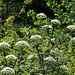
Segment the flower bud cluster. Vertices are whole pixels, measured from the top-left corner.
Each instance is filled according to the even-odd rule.
[[[6,49],[11,47],[11,45],[9,45],[9,44],[5,42],[1,42],[0,44],[0,48],[2,48]]]
[[[11,68],[9,67],[5,67],[5,68],[1,70],[2,75],[15,75],[15,71]]]
[[[65,71],[68,71],[68,68],[64,65],[63,65],[59,67],[61,68],[61,69]]]
[[[49,27],[49,29],[53,29],[52,26],[53,25],[45,25],[41,27],[48,29]]]
[[[36,18],[40,19],[44,19],[48,17],[43,13],[40,13],[36,15]]]
[[[51,23],[53,27],[57,27],[61,25],[61,22],[59,20],[55,19],[54,19],[50,21],[52,22]]]
[[[43,60],[51,62],[56,62],[56,60],[52,57],[47,57]]]
[[[16,56],[12,55],[8,55],[4,58],[6,58],[6,60],[10,61],[14,61],[18,58]]]
[[[66,27],[72,31],[75,31],[75,25],[70,25]]]
[[[69,41],[71,41],[74,46],[75,44],[75,37],[74,37]]]
[[[14,45],[17,46],[25,48],[23,47],[28,48],[31,46],[25,41],[19,41]]]
[[[42,39],[41,35],[34,35],[32,36],[31,37],[32,40],[37,40]]]

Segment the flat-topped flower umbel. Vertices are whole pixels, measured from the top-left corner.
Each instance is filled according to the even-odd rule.
[[[75,44],[75,37],[71,38],[70,42],[71,41],[74,46]]]
[[[32,35],[30,39],[34,40],[38,40],[42,39],[41,35],[33,35],[33,37]]]
[[[31,46],[25,41],[19,41],[14,45],[17,46],[25,48],[29,48]]]
[[[75,31],[75,25],[70,25],[66,27],[72,31]]]
[[[44,19],[48,17],[43,13],[40,13],[36,15],[36,18],[40,19]]]
[[[0,44],[0,48],[6,49],[11,47],[11,45],[9,45],[9,44],[5,42],[1,42]]]
[[[5,67],[5,68],[1,70],[2,75],[15,75],[15,71],[11,68],[9,67]]]
[[[6,60],[10,61],[14,61],[18,58],[14,55],[8,55],[4,58],[6,58]]]
[[[48,29],[49,27],[49,29],[53,29],[52,26],[53,25],[45,25],[41,27]]]
[[[60,26],[61,24],[61,22],[59,20],[55,19],[51,20],[51,23],[54,28],[56,28]]]
[[[57,61],[52,57],[47,57],[43,59],[45,60],[43,61],[55,62]]]
[[[68,68],[64,65],[62,65],[59,67],[63,70],[68,71]]]

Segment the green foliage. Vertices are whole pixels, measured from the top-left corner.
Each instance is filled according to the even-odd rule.
[[[32,21],[35,21],[36,19],[36,12],[35,14],[34,10],[29,10],[27,13],[27,17],[31,18]]]
[[[74,16],[73,18],[75,10],[74,6],[75,2],[74,0],[73,1],[65,0],[67,1],[63,0],[57,1],[53,0],[55,1],[50,0],[46,0],[47,3],[46,3],[48,7],[52,7],[50,8],[54,11],[55,17],[55,18],[59,19],[62,23],[63,24],[73,24],[73,23],[75,20]]]
[[[13,20],[16,18],[13,16],[9,16],[8,20],[7,18],[6,21],[5,25],[7,26],[11,26],[13,22]]]
[[[15,71],[15,75],[71,75],[75,74],[75,46],[73,45],[71,40],[75,35],[72,34],[75,32],[75,30],[73,31],[68,30],[67,27],[63,27],[62,29],[62,24],[65,24],[66,22],[73,24],[75,23],[72,21],[74,18],[73,16],[71,19],[70,14],[73,13],[74,13],[74,10],[72,9],[70,10],[69,7],[70,7],[74,8],[72,4],[74,4],[74,1],[71,1],[72,2],[71,5],[69,0],[61,0],[60,2],[53,0],[45,0],[48,7],[53,6],[50,8],[54,11],[55,15],[55,18],[57,18],[61,21],[61,25],[59,24],[61,26],[58,26],[58,22],[56,21],[55,21],[52,23],[51,19],[47,18],[48,17],[42,19],[38,19],[36,16],[36,12],[33,10],[28,10],[26,15],[24,15],[28,17],[25,19],[31,19],[33,23],[36,27],[32,26],[24,26],[23,24],[23,27],[15,24],[15,23],[12,22],[15,20],[15,16],[9,16],[6,20],[6,21],[3,26],[0,27],[0,31],[1,33],[0,37],[0,42],[5,42],[8,42],[6,43],[2,43],[5,45],[3,45],[0,43],[0,72],[1,74],[1,70],[8,66],[9,67],[10,67]],[[18,10],[18,6],[17,5],[19,5],[21,10],[13,13],[19,14],[18,17],[22,17],[20,15],[25,13],[25,9],[23,9],[27,6],[23,6],[29,4],[33,1],[31,0],[22,0],[22,3],[20,0],[20,3],[16,0],[15,2],[17,3],[16,6],[15,7],[13,6],[12,8],[17,8]],[[5,57],[10,54],[11,56],[12,54],[16,56],[18,58],[12,62],[12,61],[9,62]],[[9,1],[8,4],[15,4],[14,1],[12,0]],[[11,46],[7,50],[7,43],[10,44]],[[66,11],[64,13],[64,9],[60,7],[64,7]],[[4,3],[7,5],[7,2]],[[18,43],[18,45],[15,44]],[[69,14],[69,10],[70,12]],[[69,19],[68,17],[69,15]],[[16,25],[13,25],[14,24]],[[2,36],[3,35],[5,36]]]
[[[5,41],[9,43],[10,43],[11,47],[11,50],[7,53],[6,51],[2,53],[3,52],[0,52],[1,56],[1,61],[0,59],[1,65],[2,67],[4,63],[5,64],[7,64],[3,66],[9,65],[7,66],[11,67],[13,66],[14,71],[15,69],[15,73],[19,75],[22,74],[28,75],[30,72],[30,75],[35,75],[42,74],[46,73],[44,74],[54,75],[52,74],[57,74],[58,69],[60,70],[59,71],[58,74],[59,75],[65,75],[63,74],[69,75],[74,73],[74,55],[73,55],[75,51],[71,49],[73,49],[73,48],[71,44],[71,40],[70,42],[71,36],[64,30],[68,30],[65,28],[60,28],[52,30],[50,29],[48,30],[44,28],[40,27],[39,30],[37,28],[27,27],[25,26],[24,28],[20,28],[21,33],[25,36],[21,38],[20,38],[16,32],[11,30],[11,29],[6,32],[5,33],[5,37],[1,39],[1,41]],[[23,40],[29,42],[30,46],[30,48],[28,49],[25,47],[26,48],[15,46],[16,41],[17,42],[21,40]],[[13,62],[7,63],[7,62],[4,58],[5,54],[7,55],[10,54],[14,54],[18,59],[12,63]],[[36,34],[38,34],[42,36],[42,40],[33,39],[33,41],[30,37]],[[64,68],[61,67],[60,66],[64,65],[62,64],[66,65]],[[69,71],[66,71],[66,67],[67,65],[68,70]],[[2,70],[4,67],[1,68],[1,69]],[[8,38],[10,37],[11,39]],[[59,67],[61,68],[59,69],[59,68]],[[11,41],[8,41],[9,40]],[[73,65],[70,65],[71,64]]]

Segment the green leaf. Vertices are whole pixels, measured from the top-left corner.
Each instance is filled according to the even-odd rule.
[[[70,75],[69,71],[67,71],[62,74],[64,75]]]
[[[50,6],[50,2],[45,3],[48,5],[46,6]]]
[[[24,70],[24,75],[28,75],[29,74],[25,71]]]

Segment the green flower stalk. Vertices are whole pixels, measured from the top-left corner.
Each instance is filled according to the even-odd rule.
[[[18,41],[15,45],[18,49],[19,47],[19,53],[17,57],[19,59],[18,64],[18,68],[21,64],[22,58],[22,52],[24,48],[27,49],[31,48],[30,47],[30,45],[25,41]],[[19,69],[18,74],[20,71]]]

